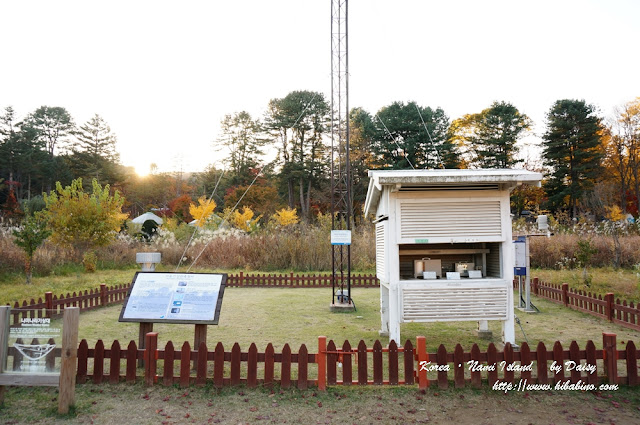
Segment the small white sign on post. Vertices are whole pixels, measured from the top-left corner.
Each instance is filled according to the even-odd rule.
[[[331,230],[331,245],[351,245],[351,230]]]

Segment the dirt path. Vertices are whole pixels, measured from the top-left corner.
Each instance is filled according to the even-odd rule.
[[[624,389],[610,393],[565,393],[557,391],[503,394],[489,390],[430,390],[423,392],[406,388],[331,388],[325,394],[317,391],[225,389],[221,391],[210,388],[186,389],[158,387],[146,388],[141,385],[86,385],[77,386],[76,408],[73,414],[61,417],[55,413],[57,393],[55,389],[39,388],[8,388],[5,407],[0,410],[0,424],[68,424],[184,424],[188,423],[259,424],[402,424],[417,423],[458,424],[640,424],[640,391]]]

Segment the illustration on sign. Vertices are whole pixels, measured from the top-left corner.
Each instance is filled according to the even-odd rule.
[[[61,333],[61,329],[51,325],[51,318],[33,318],[25,317],[20,319],[19,323],[11,326],[9,331],[10,345],[23,359],[13,365],[12,372],[36,373],[49,372],[56,373],[55,364],[51,364],[47,365],[47,356],[53,352],[57,345],[55,340],[60,338]]]

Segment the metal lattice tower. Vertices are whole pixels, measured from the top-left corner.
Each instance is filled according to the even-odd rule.
[[[331,105],[332,109],[331,132],[331,184],[332,230],[351,230],[352,209],[351,188],[351,175],[349,155],[349,118],[348,83],[348,0],[331,0]],[[351,294],[351,272],[350,245],[332,245],[332,263],[333,289],[332,304],[335,304],[337,291],[340,290],[342,295],[347,294],[346,302],[352,305]]]

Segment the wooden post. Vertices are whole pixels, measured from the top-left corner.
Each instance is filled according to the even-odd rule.
[[[239,286],[242,287],[244,282],[244,276],[242,271],[240,271],[239,276]]]
[[[568,307],[569,303],[568,290],[569,285],[566,283],[562,283],[562,299],[565,307]]]
[[[533,287],[533,291],[534,295],[538,296],[538,290],[539,278],[535,277],[532,281]]]
[[[316,361],[318,365],[318,389],[322,391],[326,391],[326,352],[327,336],[318,336],[318,351]]]
[[[46,313],[45,313],[47,318],[51,318],[53,316],[52,311],[54,307],[53,306],[53,293],[51,292],[45,292],[45,305]]]
[[[64,309],[63,322],[63,329],[61,353],[61,362],[59,384],[58,407],[58,413],[65,414],[69,412],[69,407],[75,403],[75,391],[78,345],[79,307],[69,307]]]
[[[10,318],[10,314],[11,306],[0,306],[0,373],[6,368],[7,360],[7,351],[9,332]],[[5,386],[0,385],[0,405],[4,404],[5,390]]]
[[[617,384],[617,359],[616,334],[608,333],[603,333],[603,349],[605,370],[607,375],[607,380],[609,384]]]
[[[148,386],[153,386],[156,376],[156,372],[157,364],[156,360],[157,350],[157,342],[158,332],[149,332],[146,336],[144,356],[145,374],[145,384]]]
[[[612,321],[613,321],[614,317],[614,294],[612,293],[607,293],[605,296],[606,305],[605,308],[605,314],[607,318],[607,320]]]
[[[194,348],[198,351],[200,346],[203,342],[206,346],[207,340],[207,324],[195,324],[194,339]],[[197,360],[194,359],[193,364],[193,369],[197,369]]]
[[[106,306],[108,302],[107,296],[106,285],[107,284],[100,284],[100,300],[101,306]]]
[[[428,355],[426,349],[426,338],[423,336],[417,336],[417,347],[418,373],[418,381],[419,389],[422,390],[426,389],[430,385],[427,377],[427,372],[426,365],[428,361]]]
[[[141,322],[139,325],[139,336],[138,349],[145,349],[146,345],[146,335],[151,332],[153,332],[153,323]],[[144,365],[143,359],[138,359],[138,368],[142,368]]]

